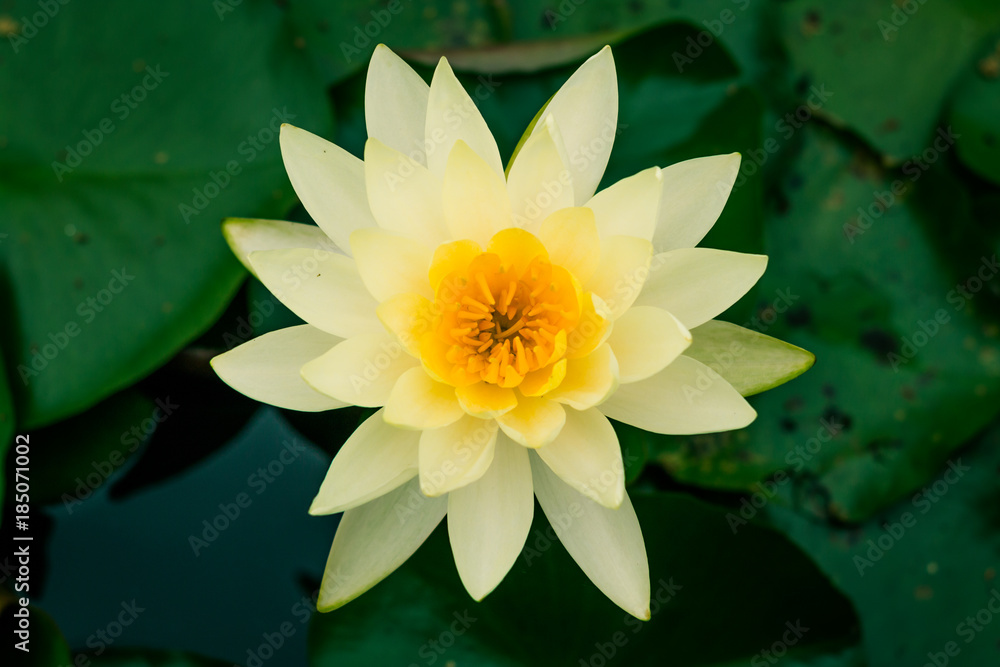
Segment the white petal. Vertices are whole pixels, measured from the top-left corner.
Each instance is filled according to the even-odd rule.
[[[496,232],[512,226],[512,217],[510,203],[502,175],[498,176],[464,141],[458,141],[454,146],[448,160],[443,182],[443,205],[446,223],[452,238],[474,241],[485,247]]]
[[[301,379],[300,370],[304,364],[332,349],[341,339],[308,325],[301,325],[266,333],[212,359],[211,366],[222,380],[238,391],[256,400],[283,408],[313,412],[333,409],[349,405],[315,391]]]
[[[442,184],[440,179],[431,174],[427,168],[412,159],[372,138],[365,145],[365,175],[369,203],[375,219],[382,229],[408,236],[430,246],[436,246],[447,238],[447,233],[442,206]]]
[[[656,252],[663,252],[678,248],[688,248],[697,245],[716,222],[726,203],[738,174],[741,157],[739,153],[690,159],[662,169],[663,184],[656,229],[653,241]]]
[[[366,503],[395,489],[418,474],[418,456],[419,432],[395,428],[384,421],[384,411],[380,410],[364,421],[346,441],[334,458],[320,488],[309,509],[309,514],[318,515],[338,513]]]
[[[447,501],[443,498],[428,498],[420,494],[418,480],[414,480],[364,505],[345,512],[338,527],[324,573],[318,603],[319,611],[331,611],[361,595],[394,571],[414,553],[440,522],[447,510]]]
[[[597,408],[584,411],[569,410],[566,416],[566,424],[554,441],[536,450],[539,456],[552,471],[577,491],[606,507],[616,510],[622,503],[625,495],[624,480],[624,467],[618,438],[610,422]]]
[[[540,122],[541,128],[532,133],[519,152],[510,168],[507,180],[507,188],[515,225],[530,231],[549,215],[560,209],[574,206],[572,175],[563,158],[565,148],[553,117],[549,114],[544,121]]]
[[[518,396],[516,408],[496,418],[501,429],[512,440],[525,447],[537,448],[549,443],[557,437],[566,422],[566,411],[560,403],[546,398],[525,396]]]
[[[547,394],[546,398],[568,405],[577,410],[585,410],[603,402],[618,388],[618,377],[619,371],[617,361],[609,345],[605,343],[599,346],[589,355],[574,359],[568,359],[566,374],[560,385]]]
[[[609,309],[611,318],[615,319],[625,312],[637,299],[649,274],[649,268],[652,255],[652,246],[649,241],[632,236],[613,236],[602,240],[602,256],[598,268],[584,287],[598,296]]]
[[[456,141],[463,140],[499,177],[503,178],[504,170],[495,140],[475,103],[456,78],[446,59],[441,57],[432,79],[427,107],[425,133],[425,142],[427,153],[427,165],[439,178],[443,178],[448,158]]]
[[[597,193],[586,205],[594,211],[598,229],[602,238],[617,235],[632,236],[652,241],[657,223],[657,217],[662,185],[661,169],[653,167],[621,180]]]
[[[691,345],[692,335],[672,314],[664,310],[647,306],[633,306],[614,323],[614,327],[608,340],[619,366],[619,382],[628,383],[645,379],[661,371]]]
[[[421,164],[426,165],[424,142],[426,111],[430,87],[413,69],[383,44],[379,44],[374,50],[368,69],[364,98],[366,123],[368,136],[375,138],[390,147],[405,154]]]
[[[321,392],[353,405],[369,407],[379,407],[385,405],[392,389],[399,377],[406,371],[419,363],[405,351],[395,337],[384,332],[353,337],[342,342],[325,354],[304,365],[302,369],[302,376],[309,385]]]
[[[493,463],[480,480],[448,494],[448,525],[449,537],[457,568],[464,585],[474,599],[481,600],[498,585],[516,561],[525,543],[531,526],[534,506],[531,471],[526,450],[500,434],[497,442]]]
[[[556,476],[538,456],[530,455],[534,489],[540,504],[561,542],[589,579],[613,602],[627,612],[642,620],[650,619],[650,587],[648,565],[644,543],[637,517],[626,494],[619,509],[609,509],[583,496]]]
[[[682,248],[654,256],[650,266],[649,275],[635,304],[660,308],[668,311],[690,329],[710,320],[731,306],[750,290],[764,272],[767,262],[767,256],[733,252],[707,248]]]
[[[377,304],[363,284],[354,261],[345,255],[320,250],[299,248],[293,249],[255,251],[248,257],[259,279],[285,306],[308,323],[329,333],[346,338],[367,333],[377,333],[385,330],[376,316]]]
[[[568,157],[567,165],[571,171],[576,205],[584,205],[595,192],[607,165],[617,128],[618,106],[618,92],[615,66],[610,47],[606,47],[585,62],[562,86],[545,108],[543,113],[552,115],[561,132]],[[540,132],[540,122],[534,129],[533,134]]]
[[[302,129],[284,123],[280,131],[280,146],[286,171],[296,193],[309,214],[324,232],[346,253],[350,254],[349,235],[356,229],[375,226],[375,221],[369,208],[364,181],[364,170],[362,161],[336,145]]]
[[[359,273],[366,288],[380,303],[398,294],[413,293],[432,298],[429,279],[429,269],[432,256],[431,250],[425,245],[408,238],[379,229],[364,229],[352,234],[350,242],[355,256]]]
[[[685,435],[725,431],[745,427],[754,420],[757,414],[741,395],[712,369],[693,359],[682,355],[660,372],[645,380],[622,385],[599,409],[609,417],[654,433]]]
[[[478,480],[485,473],[493,459],[498,428],[495,421],[466,416],[457,422],[439,429],[423,431],[420,439],[419,460],[422,493],[429,496],[439,496]]]
[[[237,258],[252,274],[256,275],[248,256],[251,252],[263,250],[299,248],[319,249],[327,251],[340,252],[332,241],[318,226],[277,220],[229,218],[223,221],[223,234]]]
[[[391,392],[385,409],[386,421],[399,427],[420,430],[441,428],[455,422],[466,413],[456,398],[454,387],[433,380],[420,365],[406,371],[397,381]]]

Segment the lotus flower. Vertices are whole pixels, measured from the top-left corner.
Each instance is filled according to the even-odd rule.
[[[610,418],[659,434],[691,434],[743,428],[757,416],[743,396],[803,371],[780,364],[758,334],[712,320],[744,295],[764,272],[767,257],[694,247],[715,223],[732,189],[740,161],[738,154],[707,157],[640,172],[597,193],[617,130],[617,82],[612,52],[608,46],[584,63],[542,109],[505,170],[495,140],[472,99],[442,57],[429,86],[387,47],[379,46],[368,69],[365,104],[368,135],[363,161],[308,131],[284,125],[279,136],[283,159],[294,189],[318,226],[276,221],[230,219],[223,228],[236,255],[284,304],[307,323],[264,335],[212,360],[216,371],[230,386],[257,400],[293,410],[322,411],[351,405],[381,408],[359,427],[337,454],[311,507],[311,514],[344,513],[332,546],[319,601],[321,611],[339,607],[372,587],[404,562],[444,518],[461,581],[477,601],[496,588],[518,558],[532,523],[535,496],[574,561],[612,601],[637,618],[649,619],[650,577],[640,526],[625,489],[621,448]],[[717,353],[731,354],[732,363],[705,365]]]

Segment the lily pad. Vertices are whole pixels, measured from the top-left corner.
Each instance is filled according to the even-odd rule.
[[[984,36],[1000,26],[1000,7],[990,0],[878,2],[859,0],[824,3],[813,0],[795,0],[782,4],[783,25],[780,30],[793,68],[793,77],[807,98],[812,88],[828,90],[829,98],[816,113],[857,133],[878,150],[887,165],[897,165],[922,152],[934,139],[935,128],[946,105],[947,94],[977,51]]]
[[[805,148],[782,183],[780,202],[767,221],[767,252],[772,260],[756,291],[757,311],[746,325],[815,353],[816,365],[800,378],[752,399],[760,417],[744,431],[659,441],[658,459],[681,481],[728,490],[757,490],[756,482],[784,468],[815,481],[813,511],[847,521],[860,521],[912,492],[932,478],[955,449],[989,423],[1000,407],[1000,357],[995,290],[1000,290],[995,257],[968,243],[978,234],[963,187],[943,171],[917,172],[917,177],[884,172],[861,151],[853,151],[828,130],[806,128]],[[940,230],[944,220],[951,226],[946,234]]]
[[[950,112],[949,121],[954,124],[955,131],[963,139],[957,143],[958,154],[966,165],[983,177],[1000,184],[1000,38],[998,38],[995,49],[967,69],[966,74],[958,87]]]
[[[17,24],[18,51],[0,58],[0,98],[19,101],[0,110],[0,198],[5,238],[0,246],[0,310],[6,323],[2,336],[20,419],[26,427],[43,425],[79,412],[151,372],[218,318],[244,276],[219,232],[218,223],[224,215],[281,216],[294,199],[279,156],[277,133],[280,123],[291,120],[320,132],[329,127],[329,111],[320,81],[293,42],[283,10],[264,0],[248,0],[221,20],[210,3],[185,2],[186,9],[120,1],[98,7],[83,3],[59,4],[58,15],[41,28]],[[38,3],[25,0],[4,6],[11,18],[37,13]],[[24,82],[31,82],[32,95],[23,94]]]
[[[833,528],[786,509],[774,507],[767,512],[773,523],[810,554],[854,604],[861,621],[863,643],[870,667],[895,667],[899,665],[947,664],[951,667],[977,667],[996,663],[1000,649],[1000,585],[996,576],[1000,558],[1000,431],[995,426],[975,449],[956,454],[940,474],[903,501],[856,528]]]

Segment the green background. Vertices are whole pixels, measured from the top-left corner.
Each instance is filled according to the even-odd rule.
[[[0,0],[0,445],[4,450],[0,612],[2,664],[130,666],[258,665],[771,665],[845,667],[939,664],[980,667],[1000,660],[1000,618],[987,606],[1000,587],[1000,279],[1000,5],[992,1],[567,0],[339,1],[204,0],[166,3]],[[632,620],[594,589],[538,517],[524,552],[504,583],[482,603],[473,603],[459,583],[442,526],[397,574],[333,614],[313,614],[312,599],[338,519],[305,514],[330,458],[364,415],[356,408],[309,416],[260,406],[220,383],[207,364],[210,357],[262,333],[297,321],[232,258],[218,227],[223,217],[271,217],[307,221],[283,170],[275,129],[286,120],[361,154],[365,138],[363,98],[366,63],[377,42],[386,43],[427,77],[444,54],[467,86],[493,89],[478,103],[506,159],[538,109],[587,56],[612,43],[619,78],[619,131],[602,187],[640,170],[698,156],[740,151],[744,161],[728,206],[702,246],[769,254],[767,274],[724,318],[813,351],[817,364],[801,378],[750,399],[760,417],[746,430],[701,436],[665,438],[622,427],[632,495],[647,540],[654,602],[649,624]],[[32,653],[11,651],[14,435],[31,436]],[[200,547],[191,540],[242,492],[252,501],[230,525]],[[290,442],[298,454],[266,485],[259,475]],[[142,612],[120,629],[113,624],[132,602]]]

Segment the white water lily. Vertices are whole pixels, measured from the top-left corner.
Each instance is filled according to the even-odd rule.
[[[359,427],[337,454],[309,512],[315,514],[344,513],[332,546],[319,602],[320,610],[336,609],[378,583],[411,555],[445,516],[458,572],[469,593],[479,601],[497,586],[515,562],[529,534],[536,496],[563,544],[589,578],[615,603],[637,618],[649,619],[650,578],[641,530],[625,488],[621,449],[609,417],[658,434],[691,434],[743,428],[757,416],[731,380],[749,395],[804,371],[807,352],[712,319],[741,298],[763,274],[767,257],[694,247],[717,221],[738,172],[739,154],[701,158],[641,172],[594,194],[607,164],[617,126],[617,82],[612,52],[607,47],[584,63],[547,104],[505,173],[496,142],[474,103],[442,57],[429,86],[388,48],[379,46],[370,63],[364,105],[369,136],[362,161],[322,138],[285,124],[279,142],[291,183],[318,227],[278,221],[228,220],[224,232],[236,255],[280,300],[307,323],[261,336],[212,360],[216,371],[230,386],[258,400],[294,410],[319,411],[354,405],[381,408]],[[732,361],[705,365],[722,353]]]

